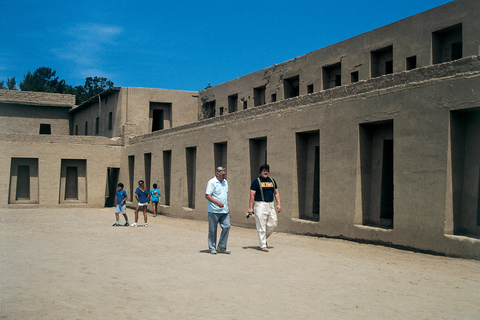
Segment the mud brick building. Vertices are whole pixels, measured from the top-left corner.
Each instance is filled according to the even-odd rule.
[[[447,4],[296,58],[198,92],[118,87],[109,89],[76,107],[70,96],[0,90],[0,206],[12,208],[39,206],[75,206],[98,207],[112,204],[116,182],[123,182],[131,199],[138,180],[144,179],[148,187],[157,182],[163,194],[161,211],[169,216],[206,220],[205,184],[220,164],[228,168],[232,222],[238,226],[252,226],[244,217],[248,204],[250,182],[257,176],[259,164],[269,163],[282,197],[282,212],[279,216],[279,231],[342,238],[381,243],[456,256],[480,258],[480,19],[480,2],[476,0],[457,0]]]

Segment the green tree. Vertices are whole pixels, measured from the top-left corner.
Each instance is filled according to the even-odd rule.
[[[4,86],[4,81],[0,81],[0,89],[6,89]]]
[[[6,81],[7,87],[10,90],[17,90],[16,86],[16,82],[15,77],[11,78],[7,78],[7,83]]]
[[[19,84],[20,90],[25,91],[45,92],[56,93],[66,93],[75,94],[75,89],[71,86],[66,84],[65,80],[61,79],[56,75],[56,71],[50,68],[46,67],[40,67],[32,73],[29,70],[24,77],[24,81]]]
[[[75,87],[77,100],[77,104],[80,104],[105,90],[114,86],[113,82],[108,80],[104,77],[100,77],[94,76],[96,77],[87,77],[85,81],[85,86],[79,86]]]

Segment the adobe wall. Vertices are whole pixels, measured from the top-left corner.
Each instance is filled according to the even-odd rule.
[[[392,60],[392,72],[395,73],[407,70],[407,58],[415,57],[415,67],[429,66],[435,63],[434,56],[435,46],[433,42],[434,33],[440,30],[461,24],[462,57],[472,56],[480,54],[480,40],[477,33],[480,28],[480,21],[477,17],[480,13],[480,2],[475,0],[458,0],[385,26],[293,59],[241,77],[199,92],[199,104],[198,109],[199,119],[209,118],[205,111],[207,102],[215,102],[215,116],[219,116],[221,107],[224,114],[229,112],[229,97],[236,95],[237,111],[274,101],[272,95],[279,101],[288,98],[288,85],[286,80],[293,79],[298,82],[298,95],[304,95],[311,92],[318,92],[338,85],[343,86],[354,82],[374,78],[376,72],[372,66],[375,64],[373,56],[377,52],[381,59]],[[261,96],[256,97],[255,88],[263,88]],[[385,73],[385,69],[377,72]],[[341,82],[335,85],[335,80]],[[382,55],[389,56],[385,59]],[[386,49],[386,53],[381,52]]]
[[[0,148],[2,152],[0,156],[0,207],[21,208],[26,205],[38,205],[52,207],[63,205],[70,205],[96,207],[101,207],[105,206],[107,176],[108,167],[120,168],[120,139],[111,139],[99,137],[56,136],[12,134],[0,134]],[[74,167],[78,177],[78,199],[65,199],[65,173],[66,167]],[[28,167],[27,171],[30,175],[30,183],[26,182],[30,189],[30,199],[16,199],[15,193],[22,191],[22,188],[17,189],[18,166]]]
[[[336,237],[384,243],[466,257],[480,257],[479,227],[470,231],[478,235],[473,237],[458,235],[447,226],[446,221],[453,220],[453,205],[462,192],[454,194],[451,187],[465,191],[465,187],[451,181],[461,176],[473,176],[477,185],[470,202],[478,201],[478,162],[470,166],[465,159],[460,159],[465,172],[459,173],[448,159],[455,156],[453,146],[468,140],[472,146],[478,138],[451,139],[451,119],[464,112],[474,116],[466,131],[478,132],[479,122],[480,92],[471,88],[480,87],[480,57],[471,57],[440,65],[425,67],[273,103],[184,126],[132,138],[122,154],[120,181],[126,185],[127,192],[131,192],[129,182],[136,188],[136,180],[145,179],[145,153],[151,153],[151,184],[156,182],[164,194],[165,166],[170,166],[170,204],[162,207],[161,211],[174,217],[205,220],[206,216],[206,201],[204,197],[206,183],[214,174],[216,145],[225,145],[229,187],[229,201],[233,225],[253,227],[252,221],[244,219],[248,207],[249,185],[257,167],[252,150],[265,143],[272,176],[278,181],[282,202],[282,212],[279,216],[279,231]],[[381,181],[375,178],[375,173],[365,171],[365,154],[371,154],[370,162],[382,161],[376,154],[382,149],[372,142],[368,153],[364,147],[369,134],[384,139],[383,127],[390,128],[393,147],[393,217],[391,226],[383,225],[379,214]],[[312,169],[304,169],[312,157],[299,149],[309,144],[305,137],[318,138],[319,160],[318,220],[299,209],[303,201],[312,201],[298,190],[313,173]],[[472,159],[480,157],[479,150],[471,146],[468,153]],[[134,168],[129,167],[129,156],[134,158]],[[166,163],[164,157],[167,153],[170,163]]]

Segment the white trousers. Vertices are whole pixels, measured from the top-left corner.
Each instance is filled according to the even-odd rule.
[[[276,214],[274,201],[270,202],[256,201],[254,203],[254,210],[256,226],[258,237],[260,247],[263,248],[267,246],[266,243],[267,238],[273,233],[277,226],[277,214]]]

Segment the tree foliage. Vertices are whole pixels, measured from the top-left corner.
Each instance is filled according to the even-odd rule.
[[[105,90],[114,86],[114,83],[103,77],[87,77],[83,86],[81,85],[74,87],[68,85],[64,79],[60,79],[59,76],[56,76],[56,71],[46,67],[40,67],[32,73],[29,70],[24,77],[23,81],[18,84],[21,91],[47,92],[50,93],[75,94],[76,98],[76,104],[80,104]],[[16,82],[15,77],[7,79],[5,88],[4,81],[0,81],[0,89],[16,90]]]

